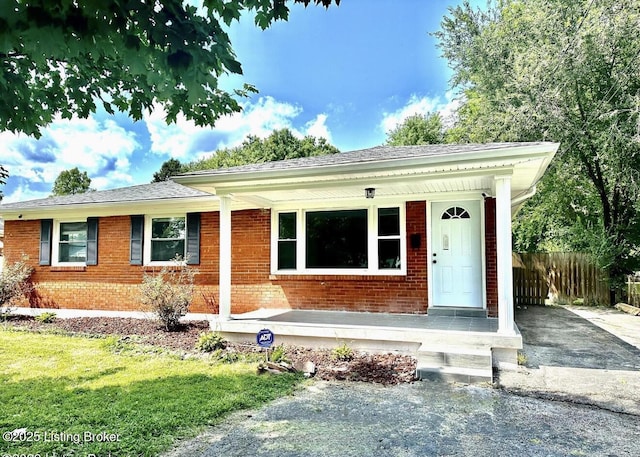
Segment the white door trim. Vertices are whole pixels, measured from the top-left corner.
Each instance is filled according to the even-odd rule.
[[[477,198],[465,198],[453,199],[449,197],[436,198],[426,201],[426,214],[427,246],[427,268],[428,302],[429,307],[435,306],[433,295],[434,288],[433,281],[433,241],[432,237],[433,233],[431,224],[432,218],[432,203],[448,202],[479,201],[480,211],[480,224],[481,272],[482,309],[487,309],[486,300],[487,293],[486,290],[486,260],[485,205],[484,198],[480,196]]]

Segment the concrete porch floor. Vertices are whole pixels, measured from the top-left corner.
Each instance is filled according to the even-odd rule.
[[[387,327],[396,328],[419,329],[491,332],[496,332],[498,327],[497,319],[487,318],[460,317],[448,316],[433,316],[418,314],[398,314],[328,311],[293,310],[289,310],[282,313],[262,319],[268,322],[279,322],[336,325],[345,325],[357,327]]]
[[[356,349],[372,352],[397,352],[418,357],[418,372],[435,374],[439,377],[451,377],[444,375],[455,374],[452,379],[472,382],[478,380],[492,380],[492,368],[514,368],[517,364],[517,351],[522,348],[522,338],[518,331],[513,335],[498,334],[498,319],[482,317],[371,313],[360,312],[274,309],[265,309],[234,316],[229,320],[221,320],[216,316],[211,322],[211,329],[222,333],[227,339],[238,342],[248,341],[255,342],[256,334],[266,327],[275,334],[275,345],[279,344],[331,348],[344,344]]]

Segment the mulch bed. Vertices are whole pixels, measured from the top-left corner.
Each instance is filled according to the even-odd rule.
[[[195,347],[200,333],[209,331],[209,323],[205,321],[190,321],[184,324],[179,331],[167,332],[155,321],[146,319],[97,317],[85,317],[64,319],[56,318],[52,323],[42,323],[29,316],[16,316],[9,317],[6,323],[11,326],[36,331],[54,330],[76,334],[134,337],[142,343],[186,354],[197,354]],[[415,380],[416,360],[412,357],[393,353],[373,354],[355,351],[352,359],[348,361],[336,361],[332,355],[332,351],[327,349],[314,349],[302,347],[286,346],[286,357],[294,364],[310,361],[317,365],[315,377],[325,380],[346,380],[378,383],[388,385],[412,382]],[[233,352],[254,353],[262,351],[255,343],[248,342],[244,344],[229,343],[227,350]]]

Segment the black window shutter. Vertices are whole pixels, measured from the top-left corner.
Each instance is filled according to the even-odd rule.
[[[130,249],[130,265],[143,265],[143,249],[144,227],[144,215],[131,215],[131,226]]]
[[[51,248],[53,221],[52,219],[42,219],[41,222],[40,245],[39,261],[39,265],[51,265]]]
[[[200,213],[188,213],[186,221],[187,229],[186,252],[186,263],[190,265],[196,265],[200,263],[200,228],[201,220]]]
[[[87,220],[87,250],[86,265],[98,265],[98,218],[94,217],[88,217]]]

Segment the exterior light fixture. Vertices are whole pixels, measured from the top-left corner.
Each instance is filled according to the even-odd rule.
[[[368,199],[373,199],[375,196],[375,188],[365,188],[365,197]]]

